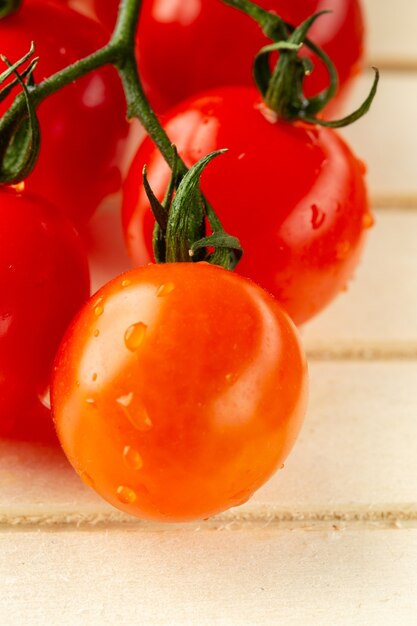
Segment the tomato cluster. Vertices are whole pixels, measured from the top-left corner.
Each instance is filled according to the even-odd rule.
[[[130,147],[125,98],[116,69],[106,64],[43,100],[37,110],[42,140],[40,155],[32,173],[21,184],[0,188],[0,435],[43,440],[52,434],[47,396],[50,383],[53,421],[62,447],[81,478],[114,506],[147,519],[184,520],[204,518],[247,500],[284,461],[296,439],[306,407],[307,385],[306,363],[295,326],[311,318],[344,289],[359,260],[367,229],[372,223],[364,181],[364,167],[334,130],[301,121],[285,121],[267,107],[252,84],[250,68],[254,55],[268,41],[249,18],[215,0],[144,0],[135,51],[149,101],[162,115],[164,129],[182,159],[173,181],[170,168],[148,137],[138,149],[124,182],[121,165]],[[36,84],[107,44],[116,19],[118,0],[26,0],[16,12],[0,20],[0,51],[13,64],[25,54],[34,40],[39,61],[33,75]],[[171,210],[165,194],[172,183],[179,210],[201,210],[203,227],[193,226],[203,239],[207,221],[213,231],[208,201],[227,232],[239,238],[245,253],[236,273],[208,263],[213,245],[225,246],[226,232],[215,244],[212,238],[189,263],[153,263],[152,243],[166,234],[163,215],[159,215],[159,235],[155,235],[153,212]],[[90,298],[87,254],[77,229],[81,229],[107,196],[118,192],[123,199],[122,219],[127,246],[136,268],[113,280]],[[329,1],[324,3],[335,12],[318,20],[309,35],[333,57],[340,76],[339,101],[360,63],[363,41],[362,15],[357,0]],[[258,4],[296,25],[325,5],[320,0],[265,0]],[[186,171],[208,154],[224,148],[229,150],[205,169],[199,186],[192,189],[190,209],[180,207],[181,185]],[[306,83],[306,96],[326,87],[329,78],[321,60]],[[16,92],[12,92],[0,102],[0,117],[9,109]],[[146,165],[148,186],[141,185]],[[186,253],[197,243],[186,240]]]
[[[261,285],[276,297],[297,324],[303,323],[315,315],[345,288],[358,262],[367,229],[372,223],[363,176],[365,167],[353,154],[345,142],[331,129],[278,122],[272,123],[262,108],[260,96],[254,88],[227,87],[210,91],[188,100],[172,110],[164,119],[165,129],[187,164],[191,167],[202,155],[227,146],[230,152],[212,164],[203,177],[202,188],[228,231],[238,236],[245,252],[236,270]],[[123,214],[127,246],[135,263],[142,264],[152,261],[152,240],[153,218],[145,192],[137,183],[143,168],[147,164],[148,178],[156,194],[162,200],[170,176],[169,167],[148,138],[140,148],[132,165],[125,184]]]
[[[26,189],[44,198],[64,211],[76,225],[80,226],[86,222],[105,197],[120,190],[122,180],[120,160],[120,144],[124,142],[128,134],[128,125],[125,118],[126,107],[123,92],[116,71],[109,66],[92,73],[58,92],[41,104],[38,111],[42,134],[42,149],[35,169],[25,182]],[[34,77],[39,82],[94,51],[106,43],[109,37],[107,31],[92,20],[52,0],[26,0],[21,10],[0,20],[0,31],[1,53],[14,62],[26,54],[33,40],[39,60]],[[11,97],[0,105],[0,115],[9,107]]]
[[[206,89],[231,85],[252,86],[252,65],[255,54],[269,41],[252,20],[231,8],[223,6],[219,0],[144,0],[138,35],[138,55],[142,77],[152,105],[161,112]],[[340,84],[339,105],[343,100],[353,77],[359,72],[362,60],[364,39],[364,23],[360,0],[258,0],[257,4],[280,15],[283,19],[292,24],[299,24],[317,11],[328,10],[329,14],[313,26],[310,36],[332,59],[338,72]],[[115,23],[118,5],[118,0],[81,0],[83,8],[111,31]],[[307,80],[306,90],[309,95],[322,89],[328,84],[328,75],[324,63],[314,58],[315,70]],[[68,0],[68,2],[80,7],[80,0]],[[178,80],[178,68],[181,68],[181,80]],[[312,59],[311,53],[307,49],[306,54]]]

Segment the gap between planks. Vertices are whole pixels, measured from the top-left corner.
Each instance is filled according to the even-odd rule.
[[[415,194],[403,194],[399,193],[393,194],[371,194],[370,199],[371,206],[375,209],[395,212],[402,209],[417,210],[417,190]]]
[[[62,515],[27,515],[8,517],[4,515],[0,517],[0,532],[21,531],[48,531],[57,532],[77,530],[89,532],[96,530],[116,529],[139,530],[145,532],[160,532],[176,530],[194,532],[202,530],[235,531],[257,528],[267,528],[281,530],[294,530],[299,529],[310,531],[360,529],[377,530],[388,529],[417,528],[417,505],[404,505],[393,507],[387,506],[383,508],[350,509],[307,511],[287,510],[278,510],[271,506],[257,507],[252,510],[231,510],[205,520],[187,523],[168,523],[152,522],[136,519],[117,511],[101,514],[82,515],[78,514]]]
[[[365,59],[364,66],[364,71],[371,67],[377,67],[381,72],[404,73],[408,73],[413,74],[417,73],[417,59],[404,57],[397,58],[392,58],[383,56],[377,57]]]
[[[317,342],[315,346],[313,342],[309,341],[306,349],[307,359],[313,361],[412,361],[417,359],[417,342],[404,342],[406,341],[380,343],[380,341],[376,342],[361,342],[356,339],[354,343],[338,343],[337,345],[331,346],[324,342]]]

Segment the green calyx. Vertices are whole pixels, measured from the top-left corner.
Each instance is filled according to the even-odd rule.
[[[225,232],[219,220],[201,192],[200,187],[200,178],[202,173],[211,160],[227,151],[219,150],[204,157],[183,175],[179,175],[178,158],[175,157],[170,180],[164,199],[161,204],[154,194],[147,179],[146,167],[144,168],[143,177],[144,186],[156,221],[153,241],[155,258],[158,263],[173,262],[199,262],[203,261],[222,266],[232,271],[242,257],[242,251],[239,241]],[[212,233],[207,235],[207,224]]]
[[[8,117],[0,135],[0,183],[10,184],[19,182],[29,175],[36,163],[40,148],[40,129],[35,109],[32,102],[29,89],[33,82],[33,73],[39,58],[33,58],[34,47],[32,43],[29,53],[13,64],[4,56],[0,54],[0,58],[8,68],[0,76],[0,102],[6,99],[15,87],[21,87],[24,96],[25,107],[19,116]]]
[[[273,43],[262,48],[257,55],[254,62],[254,79],[268,108],[276,113],[277,117],[288,121],[299,120],[328,127],[337,128],[349,125],[364,115],[369,109],[376,93],[379,80],[379,71],[374,67],[375,74],[374,81],[368,96],[358,109],[349,115],[339,120],[327,121],[317,117],[320,112],[336,94],[338,86],[338,75],[333,63],[326,53],[306,36],[317,19],[331,11],[325,10],[314,14],[296,28],[286,22],[282,18],[263,9],[248,0],[223,0],[224,3],[240,10],[256,21],[268,38],[272,39]],[[299,56],[299,52],[305,45],[324,63],[329,75],[329,86],[315,96],[307,98],[303,90],[305,78],[315,70],[313,64],[309,59]],[[271,71],[271,54],[279,52],[279,58]]]
[[[22,0],[0,0],[0,19],[8,16],[17,11],[22,3]]]
[[[204,168],[220,151],[207,156],[194,166],[189,172],[173,146],[146,98],[138,70],[136,56],[136,34],[142,0],[120,0],[117,22],[110,40],[106,45],[37,84],[33,81],[33,75],[38,59],[33,57],[34,45],[26,55],[14,64],[1,57],[8,69],[0,75],[0,101],[8,96],[16,86],[21,88],[10,107],[0,119],[0,184],[13,184],[24,180],[34,168],[40,150],[40,132],[35,110],[43,101],[74,81],[97,69],[107,65],[113,65],[119,73],[126,98],[128,120],[137,117],[172,170],[171,180],[164,200],[161,204],[153,194],[144,172],[144,184],[157,222],[154,239],[155,257],[158,262],[189,261],[193,262],[202,260],[231,269],[235,267],[243,253],[238,240],[225,232],[220,221],[200,190],[199,179]]]

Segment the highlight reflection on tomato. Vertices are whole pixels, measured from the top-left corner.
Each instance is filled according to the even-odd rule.
[[[162,112],[189,97],[207,89],[228,85],[253,85],[252,64],[256,53],[265,45],[270,42],[252,20],[237,10],[225,5],[219,0],[143,0],[138,35],[138,51],[141,75],[151,103],[156,110]],[[337,100],[340,104],[352,78],[359,72],[364,49],[364,21],[360,0],[256,0],[256,4],[265,9],[275,12],[291,24],[298,25],[314,13],[328,9],[331,14],[321,17],[311,31],[311,39],[330,56],[339,74],[340,90]],[[117,17],[118,0],[84,0],[83,6],[97,17],[109,30],[113,29]],[[313,74],[306,80],[306,93],[310,96],[328,85],[328,75],[323,63],[306,50],[305,54],[313,59],[315,66]],[[336,102],[331,105],[333,111],[336,107]]]
[[[1,287],[0,310],[0,436],[36,434],[47,422],[38,397],[48,386],[53,360],[64,331],[74,315],[89,296],[89,274],[87,260],[80,238],[67,218],[45,201],[27,193],[3,187],[0,192],[0,281]]]
[[[306,364],[293,324],[272,298],[257,286],[235,274],[208,264],[180,263],[138,268],[114,280],[97,293],[82,310],[68,331],[57,357],[52,388],[52,405],[58,434],[66,454],[83,480],[114,506],[140,517],[167,521],[205,518],[244,501],[254,493],[283,462],[291,449],[300,427],[306,404]]]
[[[261,102],[260,97],[254,89],[232,87],[214,90],[183,103],[165,117],[165,130],[189,167],[203,155],[227,147],[229,151],[213,162],[202,177],[202,189],[218,215],[226,230],[239,238],[245,253],[237,268],[237,272],[255,281],[275,296],[297,324],[305,322],[325,307],[347,284],[359,261],[367,229],[372,223],[364,180],[364,166],[353,154],[345,142],[332,130],[299,123],[291,124],[274,119]],[[134,264],[143,264],[152,260],[152,231],[154,221],[146,195],[139,182],[143,166],[147,165],[148,179],[158,198],[162,200],[170,175],[168,166],[148,138],[138,151],[128,176],[124,191],[123,219],[127,245]]]
[[[252,20],[237,10],[223,4],[218,0],[144,0],[138,35],[139,64],[142,78],[147,88],[151,103],[158,111],[166,110],[184,99],[210,88],[228,85],[253,86],[252,65],[256,53],[265,45],[270,42]],[[320,17],[308,36],[330,56],[338,72],[342,91],[359,70],[363,52],[364,29],[362,12],[359,0],[257,0],[255,4],[275,12],[292,24],[298,25],[311,15],[324,9],[329,9],[331,14]],[[311,95],[328,86],[328,75],[323,63],[314,57],[315,69],[306,82],[306,94]]]
[[[27,190],[42,197],[63,210],[77,226],[85,223],[106,196],[121,189],[121,152],[130,127],[126,121],[126,106],[123,91],[115,69],[111,67],[104,67],[74,82],[42,103],[38,109],[42,141],[39,159],[33,172],[25,182]],[[39,61],[34,73],[35,79],[39,82],[96,50],[107,43],[110,34],[101,25],[59,3],[48,0],[26,0],[17,12],[0,20],[0,52],[14,62],[28,52],[31,42],[35,42],[35,53]],[[0,105],[1,115],[11,105],[10,97]]]

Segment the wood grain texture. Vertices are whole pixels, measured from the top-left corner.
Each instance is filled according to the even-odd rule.
[[[415,26],[417,22],[417,3],[412,0],[396,0],[396,2],[384,2],[380,0],[362,0],[366,16],[368,44],[368,57],[373,63],[398,67],[410,67],[417,68],[417,43],[415,33]]]
[[[398,0],[394,3],[364,0],[368,18],[368,60],[382,66],[380,90],[372,110],[362,121],[343,132],[357,154],[369,164],[369,186],[377,219],[361,266],[347,293],[301,331],[310,358],[311,396],[305,428],[285,467],[246,504],[207,522],[171,526],[142,523],[109,507],[81,482],[58,450],[0,441],[0,623],[5,626],[88,625],[270,625],[415,626],[417,610],[417,314],[417,124],[413,121],[417,106],[417,3],[412,0]],[[118,210],[121,198],[115,197],[94,218],[89,236],[94,288],[130,266],[122,241]],[[352,91],[350,109],[366,93],[372,75],[366,74]]]
[[[398,198],[409,205],[417,206],[417,126],[412,119],[417,108],[417,75],[385,71],[382,69],[378,92],[371,109],[362,119],[341,131],[356,153],[369,166],[368,177],[370,193],[374,207],[383,202],[385,207],[388,201],[394,207]],[[372,73],[366,72],[364,76],[359,80],[352,91],[346,111],[350,112],[359,105],[369,90],[372,80]]]
[[[415,575],[415,563],[417,556],[417,529],[388,531],[282,532],[265,528],[261,530],[230,532],[212,532],[204,530],[144,533],[138,530],[48,533],[43,532],[0,534],[0,580],[0,602],[4,626],[59,624],[63,626],[131,625],[210,626],[259,625],[360,626],[374,624],[410,626],[414,624],[417,606],[417,579]]]
[[[322,358],[331,355],[337,358],[417,358],[417,247],[415,234],[417,230],[417,211],[403,210],[389,211],[375,210],[376,225],[370,232],[362,263],[357,269],[355,278],[350,284],[348,291],[342,294],[320,315],[301,329],[304,343],[310,356]]]
[[[306,422],[298,442],[283,471],[279,472],[245,505],[211,520],[214,527],[228,523],[267,523],[283,521],[296,527],[301,521],[309,525],[328,520],[343,523],[351,521],[399,523],[408,521],[417,522],[416,481],[409,478],[417,476],[417,456],[414,449],[417,436],[417,369],[414,362],[323,362],[311,363],[311,398]],[[134,521],[130,517],[116,511],[101,500],[82,483],[59,453],[29,446],[15,445],[0,442],[0,523],[7,525],[99,524],[105,522]]]

